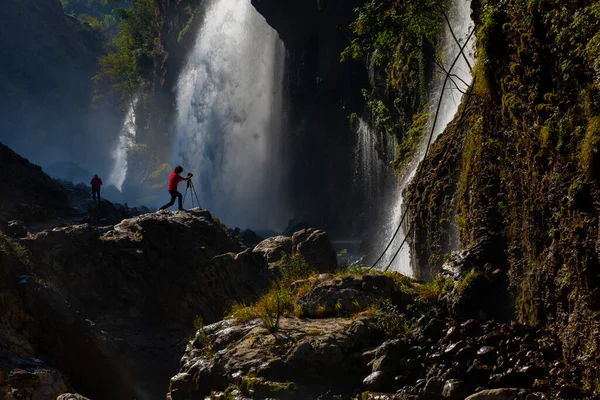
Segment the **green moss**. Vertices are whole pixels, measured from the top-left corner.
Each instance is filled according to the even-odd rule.
[[[535,266],[531,272],[527,273],[522,281],[520,288],[520,293],[517,299],[516,305],[517,313],[517,318],[519,322],[534,326],[536,326],[540,322],[539,307],[536,299],[538,295],[539,275],[540,271],[539,266]]]
[[[188,15],[188,19],[186,23],[179,33],[177,41],[181,44],[185,39],[191,30],[198,13],[198,10],[194,9],[189,5],[185,5],[185,11]]]
[[[397,157],[394,163],[394,167],[397,173],[401,173],[412,158],[413,155],[425,132],[429,115],[426,111],[413,116],[413,124],[410,130],[406,134],[403,139],[397,147]]]
[[[580,163],[585,175],[590,178],[596,178],[600,173],[599,169],[600,165],[600,116],[595,116],[589,120],[588,127],[583,141],[581,145],[580,154]]]
[[[483,274],[473,269],[463,277],[463,279],[457,284],[456,289],[458,293],[462,295],[463,294],[470,289],[479,277],[483,276]]]

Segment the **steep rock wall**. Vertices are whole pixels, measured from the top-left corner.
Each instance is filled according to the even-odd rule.
[[[413,247],[420,273],[424,276],[439,270],[448,247],[450,223],[458,226],[466,269],[497,283],[496,290],[480,303],[482,309],[529,323],[546,325],[563,340],[565,359],[569,362],[577,360],[588,368],[588,386],[598,388],[598,372],[594,361],[598,356],[600,301],[599,293],[600,275],[598,220],[599,122],[600,109],[598,57],[599,51],[598,19],[600,4],[596,1],[572,1],[567,4],[549,0],[532,2],[481,0],[473,3],[473,14],[478,27],[478,64],[475,70],[476,81],[471,99],[462,101],[466,120],[461,124],[456,120],[439,139],[425,163],[426,178],[418,185],[412,185],[421,201],[410,209],[416,224]],[[447,151],[446,161],[441,168],[437,167]],[[509,298],[499,297],[503,290],[508,290]]]
[[[103,39],[90,26],[64,14],[60,0],[7,0],[0,5],[0,52],[3,56],[0,65],[0,118],[1,122],[0,139],[23,155],[46,167],[59,161],[69,160],[85,164],[90,169],[107,168],[111,161],[111,149],[118,134],[121,116],[110,97],[93,105],[94,89],[92,78],[98,71],[98,58],[103,52]]]
[[[313,225],[325,228],[333,234],[349,234],[353,229],[353,219],[344,216],[354,215],[359,211],[352,200],[352,174],[354,137],[348,119],[351,112],[363,112],[364,102],[360,90],[368,85],[367,74],[359,64],[354,62],[340,63],[340,54],[349,42],[349,25],[355,18],[353,9],[362,4],[361,0],[344,1],[338,0],[298,1],[252,0],[253,5],[279,34],[287,49],[286,80],[290,103],[287,107],[289,132],[286,131],[291,172],[290,180],[294,184],[290,195],[295,216]]]

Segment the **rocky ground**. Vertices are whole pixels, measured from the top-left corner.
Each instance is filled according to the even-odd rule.
[[[503,323],[459,318],[451,312],[461,282],[435,284],[418,284],[396,274],[322,274],[311,280],[311,290],[296,297],[302,319],[290,315],[282,319],[276,333],[266,330],[259,318],[244,322],[231,318],[204,328],[189,342],[178,374],[172,378],[168,399],[177,400],[209,397],[215,399],[286,398],[295,399],[394,399],[403,400],[470,399],[590,399],[598,397],[586,390],[582,372],[577,363],[565,365],[560,342],[543,330],[512,322]],[[304,287],[303,282],[296,282],[291,289]]]
[[[339,262],[326,233],[311,228],[261,241],[256,234],[227,229],[206,210],[146,212],[105,202],[90,203],[87,188],[51,180],[40,169],[3,147],[2,162],[14,172],[28,179],[6,181],[18,196],[1,195],[0,237],[0,399],[146,399],[167,398],[173,400],[212,398],[216,399],[275,398],[315,399],[340,398],[433,400],[438,399],[595,399],[581,363],[589,367],[590,360],[565,363],[561,342],[542,329],[513,323],[504,312],[502,293],[494,290],[502,276],[491,271],[486,276],[471,269],[477,249],[452,256],[433,283],[417,282],[398,274],[371,272]],[[47,195],[37,194],[42,187]]]

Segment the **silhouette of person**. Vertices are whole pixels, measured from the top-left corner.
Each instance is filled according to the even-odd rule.
[[[96,195],[99,202],[101,200],[100,193],[100,188],[103,183],[101,179],[99,178],[97,174],[96,174],[91,181],[92,190],[92,194],[93,200],[96,200]]]

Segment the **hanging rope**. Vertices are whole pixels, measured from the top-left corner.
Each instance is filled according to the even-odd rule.
[[[458,60],[462,57],[466,57],[464,54],[464,50],[469,42],[474,33],[475,29],[473,29],[469,34],[466,41],[462,46],[453,34],[459,46],[459,52],[453,61],[448,71],[445,71],[445,77],[443,86],[440,95],[434,119],[424,155],[424,159],[426,158],[431,145],[441,107],[444,92],[452,71]],[[408,213],[407,211],[414,201],[414,197],[411,192],[408,204],[392,237],[383,251],[377,259],[367,270],[371,270],[376,267],[392,245],[404,222]],[[417,175],[415,179],[417,186],[422,176],[423,167],[423,163],[420,163],[418,167]],[[406,236],[386,269],[387,270],[395,258],[406,241],[407,235]]]
[[[449,154],[458,135],[459,129],[461,127],[467,112],[470,101],[471,101],[473,88],[476,82],[476,78],[474,78],[472,83],[469,88],[466,95],[467,99],[455,128],[454,132],[441,160],[432,176],[437,176],[440,169],[447,161]],[[393,263],[403,245],[405,244],[415,225],[416,219],[413,219],[407,232],[402,242],[392,258],[389,263],[384,270],[384,272],[387,272]]]

